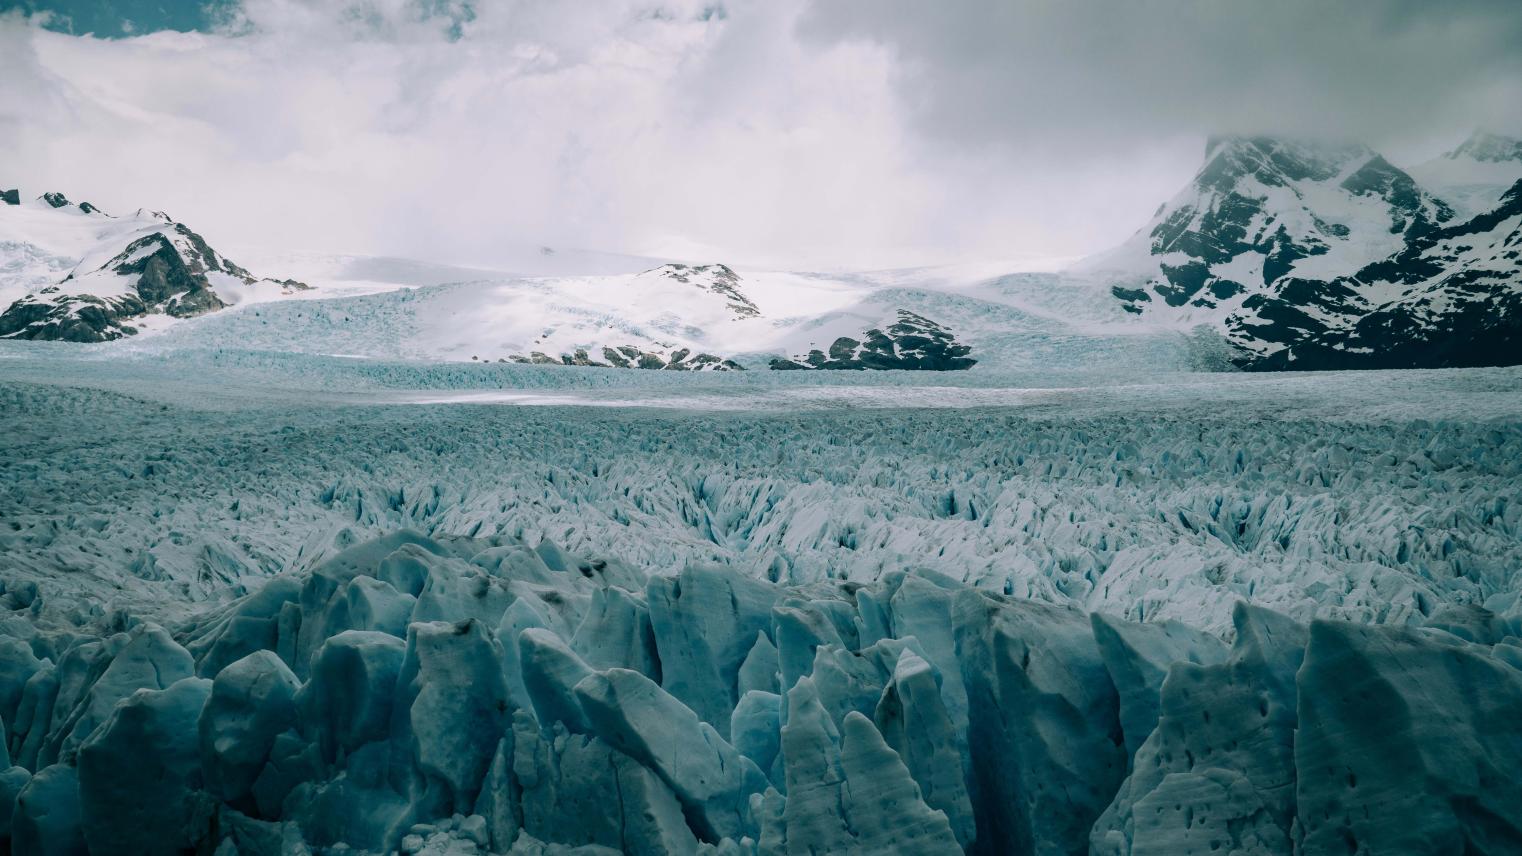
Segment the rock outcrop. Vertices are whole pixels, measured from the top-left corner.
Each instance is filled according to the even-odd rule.
[[[969,356],[972,347],[958,342],[951,331],[920,314],[900,309],[896,321],[884,327],[875,327],[865,331],[860,339],[843,336],[836,339],[826,351],[815,349],[804,355],[771,360],[770,367],[774,370],[880,370],[951,371],[971,368],[978,361]]]

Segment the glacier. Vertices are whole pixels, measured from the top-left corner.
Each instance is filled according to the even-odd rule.
[[[952,373],[743,372],[700,376],[571,367],[390,362],[299,354],[0,343],[0,479],[0,840],[15,853],[1095,853],[1510,853],[1522,848],[1522,600],[1522,472],[1522,369],[1257,375],[993,370]]]
[[[978,589],[927,569],[889,572],[868,585],[839,579],[784,585],[701,564],[645,581],[615,558],[592,558],[502,537],[431,537],[406,529],[355,544],[308,571],[283,572],[246,596],[164,625],[128,616],[111,629],[8,624],[1,713],[11,765],[0,780],[15,798],[5,827],[16,853],[874,853],[1513,852],[1522,841],[1517,705],[1522,704],[1522,621],[1475,606],[1454,606],[1406,626],[1295,618],[1239,600],[1226,638]],[[355,604],[378,599],[412,607],[406,629]],[[1128,741],[1151,729],[1128,761]]]

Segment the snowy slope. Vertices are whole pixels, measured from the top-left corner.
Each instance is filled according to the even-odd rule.
[[[115,218],[86,203],[73,204],[60,193],[49,192],[26,202],[16,190],[5,194],[0,205],[0,299],[6,307],[0,315],[0,336],[87,342],[113,340],[179,318],[193,317],[231,306],[279,299],[308,288],[297,281],[259,279],[213,250],[201,236],[161,212],[141,211]]]
[[[507,245],[500,248],[501,259],[492,266],[473,266],[415,259],[334,253],[292,252],[282,248],[232,243],[226,248],[255,269],[283,271],[322,290],[325,295],[342,295],[462,282],[501,281],[522,278],[563,278],[636,274],[675,260],[535,245]]]
[[[0,209],[0,296],[19,303],[6,322],[8,335],[59,336],[69,319],[95,317],[95,326],[74,324],[75,338],[110,338],[135,330],[133,349],[215,345],[386,358],[537,362],[658,368],[765,368],[775,359],[806,365],[809,353],[885,335],[909,313],[974,353],[951,359],[869,359],[874,368],[1058,365],[1110,365],[1168,370],[1224,364],[1183,332],[1133,324],[1092,284],[1041,273],[999,274],[1011,270],[1034,270],[1031,260],[836,275],[765,271],[535,246],[519,247],[498,270],[389,258],[294,253],[240,246],[237,257],[292,274],[315,289],[304,291],[252,278],[183,227],[146,212],[116,219],[71,206],[56,208],[39,199]],[[204,282],[144,301],[137,288],[145,258],[161,251],[165,260],[184,259],[205,271]]]
[[[1465,217],[1473,217],[1497,206],[1505,192],[1522,177],[1522,141],[1485,132],[1476,132],[1460,146],[1436,158],[1411,168],[1409,172],[1423,187],[1427,188]]]
[[[508,362],[542,353],[547,361],[576,361],[576,351],[585,349],[589,361],[611,364],[601,349],[631,347],[653,355],[681,350],[731,359],[750,369],[766,369],[771,360],[827,349],[843,337],[862,342],[867,331],[889,329],[907,311],[950,331],[958,344],[970,347],[975,370],[1024,367],[1107,368],[1124,373],[1218,367],[1226,363],[1189,333],[1136,323],[1094,286],[1047,274],[1020,274],[993,280],[926,281],[926,287],[905,287],[917,278],[878,275],[825,275],[739,270],[737,289],[759,314],[735,313],[727,298],[656,273],[615,276],[485,280],[324,299],[265,304],[202,318],[150,339],[137,338],[128,348],[157,351],[186,347],[224,346],[389,359]]]
[[[107,217],[90,205],[88,211],[81,207],[90,203],[72,204],[59,194],[50,193],[34,198],[24,198],[19,190],[0,190],[0,304],[7,306],[27,294],[57,283],[69,274],[84,256],[106,243],[116,244],[143,227],[144,222],[136,217],[124,218]]]

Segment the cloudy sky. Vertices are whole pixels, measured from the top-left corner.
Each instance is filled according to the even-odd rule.
[[[476,265],[503,265],[525,246],[550,245],[791,268],[883,267],[968,259],[1075,256],[1122,241],[1194,172],[1209,132],[1268,132],[1365,140],[1401,163],[1423,159],[1458,143],[1475,127],[1522,134],[1522,4],[1513,0],[1350,0],[1067,2],[1063,0],[594,0],[569,4],[544,0],[221,0],[217,7],[152,0],[0,0],[0,109],[0,186],[60,190],[108,209],[161,208],[217,240],[309,250],[394,255]]]

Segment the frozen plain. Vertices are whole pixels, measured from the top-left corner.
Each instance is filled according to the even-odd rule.
[[[0,711],[12,764],[0,787],[21,796],[7,832],[38,852],[290,851],[528,852],[594,844],[632,852],[1091,852],[1108,853],[1513,851],[1522,844],[1516,765],[1521,762],[1522,624],[1522,371],[1512,369],[1296,375],[1120,375],[979,371],[949,375],[744,373],[720,378],[586,369],[405,363],[219,350],[145,353],[7,345],[0,352],[5,630]],[[121,842],[120,829],[152,806],[162,813],[149,840]]]

